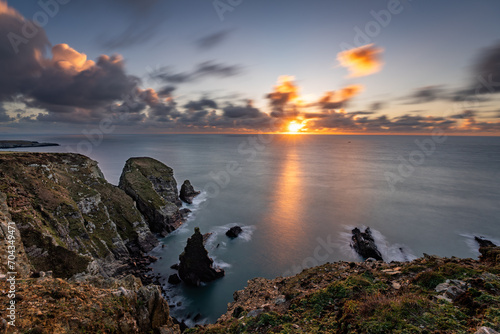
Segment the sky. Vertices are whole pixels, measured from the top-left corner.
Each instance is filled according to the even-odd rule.
[[[10,1],[0,0],[0,134],[44,133],[79,134],[91,131],[126,133],[269,133],[354,134],[429,134],[437,127],[452,135],[500,135],[500,2],[493,0],[476,1],[384,0],[348,1],[320,0],[301,1],[295,0],[164,0],[44,0]]]

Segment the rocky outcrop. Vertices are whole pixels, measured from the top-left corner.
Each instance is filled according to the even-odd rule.
[[[125,191],[136,203],[138,209],[145,217],[150,229],[154,232],[164,236],[176,229],[182,224],[183,220],[179,208],[182,204],[178,197],[177,190],[177,184],[171,168],[156,160],[151,158],[130,158],[126,163],[120,178],[119,187]]]
[[[192,204],[192,202],[193,198],[200,194],[200,191],[195,191],[189,180],[185,180],[181,187],[180,194],[180,199],[186,203],[191,204]]]
[[[495,247],[498,245],[496,245],[492,242],[491,241],[484,238],[485,237],[480,237],[476,236],[474,238],[477,243],[478,243],[480,247]]]
[[[199,228],[195,228],[195,232],[188,240],[184,252],[179,257],[180,262],[178,272],[182,281],[189,285],[198,286],[203,282],[209,282],[224,276],[224,270],[213,267],[213,260],[208,255],[208,253],[203,244],[203,236],[200,232]]]
[[[8,328],[8,333],[121,333],[125,334],[140,333],[161,333],[180,334],[179,326],[173,323],[166,300],[162,297],[160,289],[153,285],[143,286],[140,280],[132,276],[128,276],[120,280],[98,276],[88,276],[73,280],[68,280],[48,278],[28,279],[17,282],[16,308],[21,315],[16,319],[15,326]],[[6,293],[1,295],[0,300],[6,306],[9,302]],[[0,280],[0,289],[7,290],[7,282]]]
[[[53,271],[55,277],[69,277],[85,271],[106,276],[112,276],[121,271],[130,257],[149,251],[158,243],[139,211],[135,208],[133,200],[122,190],[108,183],[104,178],[95,161],[78,154],[40,153],[16,153],[0,153],[0,187],[3,217],[2,222],[10,216],[19,233],[19,243],[20,259],[25,252],[30,271]],[[2,239],[0,250],[4,251],[5,244]]]
[[[227,236],[230,238],[234,238],[238,237],[239,234],[243,231],[241,227],[237,226],[233,226],[235,227],[231,227],[226,233],[226,237]]]
[[[378,250],[369,227],[367,227],[363,233],[357,228],[352,229],[352,240],[351,247],[364,259],[372,258],[379,261],[383,260],[381,253]]]

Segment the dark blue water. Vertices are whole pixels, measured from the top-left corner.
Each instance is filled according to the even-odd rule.
[[[169,267],[176,262],[195,226],[200,226],[202,233],[214,232],[207,245],[210,255],[227,271],[224,278],[198,289],[166,286],[172,305],[180,301],[182,305],[172,309],[173,315],[183,319],[201,312],[203,320],[213,322],[225,311],[234,291],[244,287],[248,279],[255,277],[269,278],[296,273],[306,267],[338,260],[357,260],[349,246],[349,230],[355,226],[369,226],[375,230],[378,245],[387,261],[410,259],[426,253],[444,256],[477,257],[478,252],[470,236],[483,235],[495,240],[500,239],[500,137],[450,137],[433,140],[431,136],[333,136],[287,135],[248,136],[234,135],[113,135],[93,144],[82,136],[24,137],[26,139],[61,142],[61,147],[40,148],[35,151],[79,151],[98,161],[108,181],[116,185],[124,163],[131,156],[151,156],[173,167],[179,186],[184,179],[190,179],[195,188],[203,191],[192,206],[193,216],[182,228],[163,240],[165,247],[156,249],[153,254],[163,257],[153,268],[167,277],[174,272]],[[230,241],[223,233],[235,224],[245,227],[243,237]]]

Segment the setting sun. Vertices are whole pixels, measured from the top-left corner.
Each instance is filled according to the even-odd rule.
[[[296,133],[300,131],[304,126],[304,124],[300,123],[299,123],[296,121],[292,121],[288,126],[288,128],[289,132]]]

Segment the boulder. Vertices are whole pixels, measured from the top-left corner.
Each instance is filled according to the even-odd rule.
[[[377,248],[369,227],[367,227],[363,233],[357,228],[352,229],[352,240],[351,247],[364,259],[373,258],[381,262],[383,259],[381,254]]]
[[[126,163],[120,178],[119,187],[135,200],[138,210],[143,214],[147,221],[152,232],[157,233],[164,236],[176,229],[183,223],[183,218],[179,208],[182,204],[178,197],[177,190],[177,184],[171,168],[156,160],[151,158],[130,158]]]
[[[180,199],[186,203],[191,204],[192,204],[192,202],[193,198],[200,194],[200,191],[195,191],[189,180],[185,180],[181,187],[180,194]]]
[[[177,274],[173,274],[171,275],[170,275],[168,279],[168,283],[176,285],[182,282],[181,281],[181,280]]]
[[[229,238],[234,238],[238,237],[239,234],[243,231],[241,227],[237,226],[233,226],[235,227],[232,227],[226,232],[226,236],[231,237]]]
[[[199,286],[203,282],[209,282],[224,276],[224,270],[213,267],[213,260],[208,255],[208,253],[203,244],[203,236],[197,226],[195,232],[188,240],[183,253],[179,257],[180,262],[179,265],[179,276],[187,285]]]

